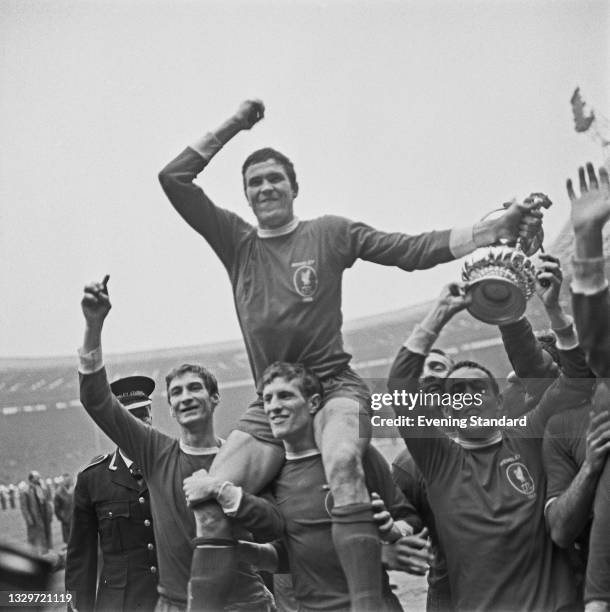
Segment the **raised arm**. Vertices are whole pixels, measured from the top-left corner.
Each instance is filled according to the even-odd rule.
[[[426,420],[441,417],[439,411],[418,401],[411,401],[409,396],[402,395],[402,392],[416,394],[419,388],[418,376],[421,372],[425,358],[439,333],[455,314],[469,306],[470,295],[465,293],[463,285],[453,283],[445,286],[435,304],[422,321],[414,330],[397,357],[392,366],[387,386],[398,400],[393,405],[396,415],[409,420],[407,425],[397,427],[420,470],[426,477],[435,471],[433,463],[444,459],[444,453],[435,451],[435,447],[449,446],[449,441],[441,428]]]
[[[425,360],[441,331],[454,315],[467,307],[471,296],[465,293],[464,284],[452,283],[445,286],[433,307],[413,330],[408,338],[400,349],[391,367],[388,379],[388,386],[390,390],[401,390],[416,391],[418,387]]]
[[[503,341],[507,355],[515,372],[525,387],[528,395],[527,405],[534,406],[539,402],[544,392],[558,375],[558,368],[536,338],[529,322],[525,316],[512,323],[500,326]],[[571,317],[565,313],[559,299],[559,295],[563,277],[559,259],[549,254],[540,255],[541,263],[537,271],[536,293],[543,305],[555,337],[560,355],[561,366],[566,368],[565,376],[572,377],[587,376],[588,370],[584,367],[582,350],[578,348],[578,342]]]
[[[574,275],[571,287],[574,315],[581,345],[585,351],[590,367],[598,377],[610,377],[610,305],[608,295],[608,282],[605,274],[603,244],[603,229],[610,216],[610,183],[607,170],[603,167],[599,169],[599,179],[592,164],[587,164],[586,169],[579,167],[579,178],[580,196],[576,195],[571,179],[567,184],[568,195],[571,202],[571,218],[575,237],[574,248],[575,253],[573,261]]]
[[[231,265],[235,243],[240,235],[250,230],[251,226],[238,216],[231,212],[215,206],[200,187],[194,184],[194,180],[226,143],[240,132],[252,128],[264,115],[264,104],[258,100],[247,100],[241,104],[237,111],[213,131],[207,133],[185,150],[160,171],[159,178],[162,188],[173,206],[189,225],[207,240],[226,267]]]
[[[109,438],[143,468],[145,477],[149,463],[150,443],[154,436],[157,440],[162,434],[138,420],[125,409],[111,392],[103,362],[102,347],[102,329],[111,307],[107,286],[109,278],[107,275],[102,282],[92,282],[85,286],[81,306],[85,321],[85,329],[82,347],[79,351],[79,377],[81,402],[88,413]]]
[[[604,268],[603,229],[610,216],[610,182],[607,169],[601,167],[597,176],[593,164],[587,164],[585,168],[579,168],[579,183],[580,195],[576,195],[571,179],[567,181],[567,189],[571,204],[571,217],[575,239],[574,276],[571,289],[575,318],[581,344],[586,353],[589,365],[597,376],[606,380],[600,381],[593,402],[607,408],[610,395],[607,379],[610,375],[610,306],[608,296],[608,284]],[[610,503],[608,493],[610,489],[610,463],[606,458],[597,488],[594,504],[594,518],[592,526],[585,587],[586,610],[598,610],[607,609],[610,602]]]

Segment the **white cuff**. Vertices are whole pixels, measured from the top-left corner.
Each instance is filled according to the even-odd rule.
[[[82,348],[78,348],[79,366],[79,372],[83,374],[92,374],[102,369],[104,366],[101,346],[84,353]]]
[[[226,481],[221,484],[217,497],[217,500],[223,511],[228,516],[233,516],[236,514],[241,502],[243,496],[243,492],[242,488],[234,485],[230,481]]]
[[[438,334],[426,329],[419,324],[417,324],[414,328],[409,338],[405,341],[404,345],[410,352],[427,356],[438,337]]]
[[[557,348],[561,350],[570,350],[576,348],[578,345],[578,340],[574,326],[572,317],[566,314],[566,318],[570,321],[567,325],[561,328],[552,328],[552,331],[555,336],[557,342],[556,343]]]
[[[593,295],[600,292],[609,286],[605,275],[604,262],[604,257],[599,258],[583,259],[579,260],[575,258],[572,259],[573,275],[571,286],[572,292],[576,294]]]
[[[224,144],[217,138],[215,134],[208,132],[202,137],[189,146],[208,162],[220,151]]]
[[[455,228],[451,229],[449,237],[449,248],[454,257],[458,259],[476,250],[477,246],[474,241],[473,225],[463,228]]]

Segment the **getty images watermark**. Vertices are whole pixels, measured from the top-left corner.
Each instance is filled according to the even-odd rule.
[[[465,428],[493,429],[516,428],[529,438],[527,428],[530,417],[525,405],[526,396],[522,387],[515,386],[511,380],[499,379],[498,391],[487,388],[478,390],[475,383],[466,380],[463,392],[446,391],[442,383],[423,388],[416,382],[401,380],[399,385],[387,380],[371,379],[366,380],[371,390],[368,412],[362,424],[375,437],[434,437]]]
[[[370,419],[372,427],[388,426],[409,427],[466,428],[470,426],[477,427],[502,427],[523,426],[527,425],[527,416],[512,418],[505,415],[494,417],[483,417],[477,414],[470,414],[464,417],[448,416],[434,416],[429,413],[431,408],[450,409],[456,411],[471,408],[479,408],[484,405],[484,393],[455,393],[425,392],[420,390],[416,393],[396,390],[392,392],[371,394],[371,411],[378,411],[385,407],[400,408],[418,412],[412,416],[400,414],[388,417],[373,413]],[[419,413],[422,408],[424,413]]]

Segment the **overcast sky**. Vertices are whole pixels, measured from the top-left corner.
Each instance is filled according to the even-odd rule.
[[[258,96],[267,104],[266,118],[249,133],[242,133],[219,154],[199,180],[215,202],[252,219],[241,189],[240,166],[247,153],[266,144],[281,149],[294,160],[301,188],[295,206],[301,218],[333,213],[363,220],[379,228],[414,233],[469,223],[504,201],[536,191],[547,192],[555,204],[546,217],[547,236],[553,237],[568,216],[564,182],[584,160],[602,161],[599,146],[573,129],[569,98],[578,84],[589,105],[608,116],[609,5],[605,0],[480,2],[338,1],[59,1],[1,0],[0,5],[0,297],[0,357],[72,354],[81,341],[82,320],[79,304],[83,284],[109,273],[113,309],[104,334],[107,351],[126,351],[207,343],[240,337],[227,275],[205,242],[178,217],[160,189],[156,173],[186,145],[230,115],[245,97]],[[360,262],[344,275],[344,312],[346,319],[395,309],[435,296],[441,284],[459,276],[459,263],[412,274]]]

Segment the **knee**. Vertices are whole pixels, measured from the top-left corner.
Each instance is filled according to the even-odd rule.
[[[336,482],[343,483],[364,480],[364,474],[360,449],[355,444],[336,444],[324,449],[323,456],[323,460],[326,470],[327,475],[331,485]]]
[[[211,466],[210,473],[221,480],[227,480],[253,493],[257,493],[278,473],[284,458],[284,451],[282,446],[265,443],[242,431],[234,430],[229,436],[226,443],[221,449]]]

